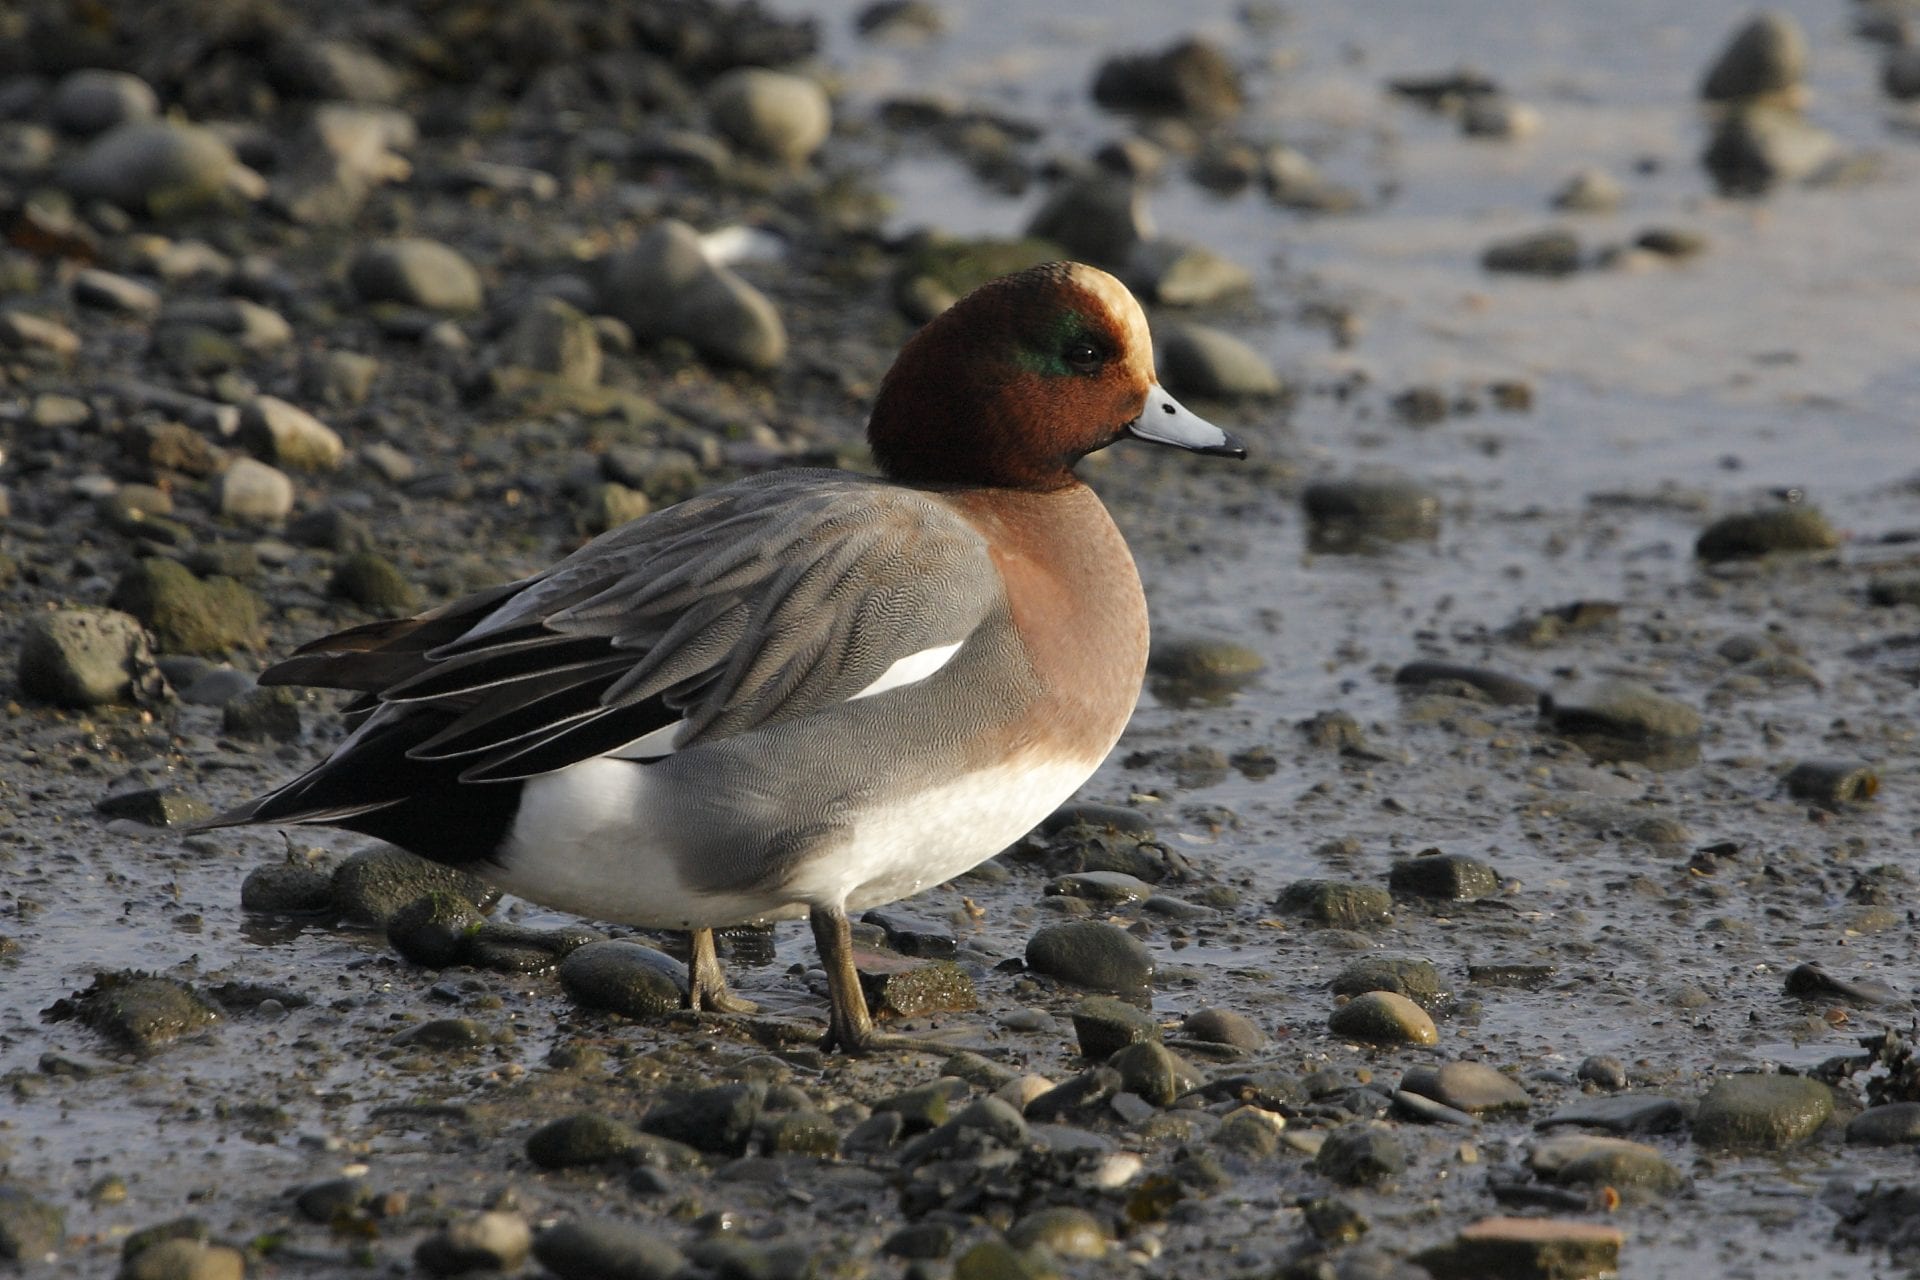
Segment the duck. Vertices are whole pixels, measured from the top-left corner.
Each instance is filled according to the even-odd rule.
[[[828,981],[827,1048],[855,1055],[918,1042],[877,1030],[855,969],[849,916],[950,880],[1004,850],[1070,798],[1112,751],[1139,700],[1150,641],[1145,594],[1129,548],[1101,500],[1075,473],[1080,460],[1123,439],[1242,459],[1244,444],[1175,400],[1158,382],[1146,314],[1120,280],[1085,263],[1051,262],[987,282],[912,334],[881,381],[866,429],[877,476],[812,467],[777,470],[733,481],[603,533],[547,569],[406,618],[372,622],[313,640],[261,674],[260,683],[350,690],[346,736],[314,768],[208,821],[207,827],[320,824],[360,832],[480,876],[531,902],[609,923],[689,933],[687,1005],[727,1014],[755,1009],[727,988],[714,929],[805,916]]]

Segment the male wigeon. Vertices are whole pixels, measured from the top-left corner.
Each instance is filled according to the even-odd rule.
[[[734,482],[601,535],[546,571],[403,620],[375,622],[314,641],[263,674],[261,682],[355,689],[357,726],[324,762],[286,785],[215,819],[213,824],[320,823],[368,833],[440,862],[466,866],[522,897],[591,918],[691,932],[690,1001],[695,1008],[751,1009],[727,991],[713,944],[714,927],[807,914],[830,983],[829,1045],[854,1053],[908,1040],[876,1033],[854,966],[847,915],[949,880],[1002,850],[1073,794],[1115,744],[1137,701],[1149,645],[1145,600],[1130,552],[1100,501],[1073,473],[1081,457],[1128,437],[1203,453],[1245,457],[1238,440],[1185,409],[1158,386],[1145,314],[1119,280],[1090,266],[1055,262],[987,283],[932,321],[906,344],[882,383],[867,430],[880,477],[798,468]]]

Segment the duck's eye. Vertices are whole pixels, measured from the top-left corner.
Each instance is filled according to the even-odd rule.
[[[1090,342],[1082,340],[1075,340],[1068,343],[1062,354],[1067,367],[1079,374],[1092,374],[1098,372],[1104,362],[1104,358],[1098,348]]]

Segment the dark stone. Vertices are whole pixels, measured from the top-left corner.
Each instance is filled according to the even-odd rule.
[[[1406,1153],[1398,1138],[1389,1131],[1369,1125],[1350,1125],[1330,1132],[1312,1163],[1316,1171],[1345,1186],[1375,1186],[1404,1171],[1407,1161]]]
[[[1092,1061],[1102,1061],[1126,1046],[1162,1038],[1158,1021],[1148,1013],[1112,997],[1094,996],[1082,1000],[1073,1011],[1072,1018],[1082,1055]]]
[[[1083,988],[1138,996],[1150,990],[1154,971],[1154,959],[1140,941],[1117,927],[1099,921],[1072,921],[1042,928],[1030,938],[1026,952],[1027,965],[1034,971]]]
[[[1389,874],[1389,888],[1396,893],[1455,901],[1465,901],[1497,896],[1500,890],[1499,877],[1491,866],[1480,860],[1466,855],[1432,853],[1394,861]]]
[[[571,998],[586,1007],[604,1009],[634,1018],[655,1018],[684,1007],[688,992],[684,967],[660,951],[629,941],[611,940],[584,945],[560,962],[559,979]]]
[[[767,1085],[759,1080],[711,1087],[655,1106],[642,1121],[642,1130],[706,1152],[737,1157],[744,1155],[766,1097]]]
[[[414,963],[433,968],[443,968],[459,962],[468,936],[482,921],[471,901],[457,893],[440,889],[423,896],[397,911],[387,922],[386,934],[389,944]]]

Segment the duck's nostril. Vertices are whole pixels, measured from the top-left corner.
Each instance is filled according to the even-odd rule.
[[[1163,405],[1163,412],[1170,415],[1177,413],[1174,404],[1168,403]]]

